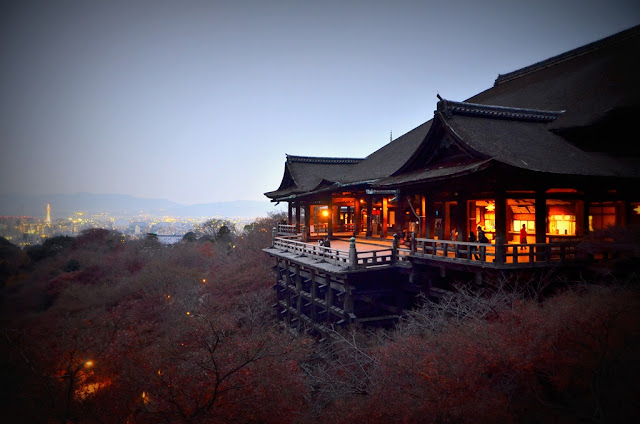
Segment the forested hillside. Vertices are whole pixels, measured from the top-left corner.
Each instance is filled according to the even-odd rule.
[[[257,221],[240,233],[186,240],[171,246],[160,245],[156,240],[126,241],[120,233],[89,229],[76,238],[60,237],[24,252],[2,239],[0,245],[0,283],[2,287],[2,334],[0,362],[4,392],[1,405],[5,423],[381,423],[504,422],[525,423],[632,422],[640,417],[640,296],[638,292],[637,241],[632,239],[623,274],[610,269],[587,281],[565,281],[553,272],[537,280],[503,280],[491,282],[480,290],[463,285],[456,296],[448,296],[436,304],[426,301],[391,330],[366,331],[352,327],[322,341],[304,334],[294,335],[280,325],[275,315],[271,261],[261,249],[270,244],[271,230],[280,215]]]

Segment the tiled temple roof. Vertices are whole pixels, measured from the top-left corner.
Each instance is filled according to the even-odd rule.
[[[640,73],[636,64],[640,53],[640,25],[630,29],[551,58],[499,76],[492,87],[462,102],[440,99],[434,117],[362,159],[294,156],[287,156],[283,180],[279,189],[265,194],[274,200],[313,193],[322,186],[324,190],[336,188],[389,186],[457,175],[500,163],[536,172],[586,176],[640,178],[640,159],[628,142],[637,114],[640,110]],[[442,165],[453,167],[449,171],[433,167],[431,157],[444,132],[448,132],[462,151],[469,155],[464,163],[455,161]],[[483,166],[474,168],[473,162]]]
[[[362,158],[343,158],[321,157],[299,156],[287,155],[287,161],[292,162],[306,163],[327,164],[356,164],[362,161]]]
[[[494,118],[495,119],[505,119],[521,121],[544,122],[549,122],[553,121],[565,111],[553,111],[534,109],[507,107],[492,105],[486,105],[473,103],[459,102],[441,99],[437,106],[437,110],[443,113],[449,118],[454,114],[459,115]]]
[[[637,37],[640,32],[640,27],[636,26],[600,40],[588,44],[552,57],[527,66],[505,74],[499,74],[494,83],[494,86],[504,83],[541,70],[576,58],[583,55],[591,53],[599,49],[605,48],[614,43],[618,43],[622,40],[633,37]]]

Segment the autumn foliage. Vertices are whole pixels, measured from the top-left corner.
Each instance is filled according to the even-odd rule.
[[[524,423],[635,422],[640,416],[640,300],[637,277],[627,273],[624,282],[610,280],[570,282],[542,297],[496,285],[475,291],[465,287],[437,301],[427,299],[392,330],[338,329],[323,341],[283,329],[274,313],[272,261],[261,249],[269,244],[275,217],[262,220],[223,240],[185,240],[173,246],[162,246],[149,240],[127,241],[118,233],[102,230],[89,231],[72,240],[59,239],[28,255],[3,243],[2,336],[3,413],[8,422],[41,423],[440,423]]]

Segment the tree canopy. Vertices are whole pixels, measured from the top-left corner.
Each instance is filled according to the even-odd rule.
[[[223,243],[186,243],[150,248],[147,240],[125,241],[116,232],[88,231],[77,238],[52,240],[39,255],[26,255],[0,239],[0,254],[17,262],[4,270],[7,282],[0,293],[2,331],[0,365],[7,390],[0,403],[7,422],[78,423],[317,423],[428,423],[635,422],[640,415],[637,397],[640,390],[640,314],[637,273],[622,281],[615,272],[603,273],[600,281],[567,281],[540,297],[543,281],[496,280],[479,289],[463,283],[436,303],[428,299],[406,315],[394,329],[337,328],[323,341],[286,330],[275,315],[272,264],[262,248],[269,245],[272,227],[281,217],[269,217],[255,222],[239,234],[233,234],[233,250]]]

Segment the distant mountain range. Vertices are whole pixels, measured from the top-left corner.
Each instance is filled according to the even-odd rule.
[[[50,203],[52,219],[70,216],[76,212],[83,212],[91,214],[106,212],[113,216],[135,216],[146,214],[158,216],[163,215],[186,217],[199,217],[254,218],[267,216],[268,212],[276,212],[285,210],[281,205],[277,207],[268,201],[254,201],[242,200],[191,205],[184,205],[164,199],[155,199],[141,198],[127,195],[78,193],[74,194],[63,194],[30,196],[18,194],[0,194],[0,216],[30,216],[38,218],[46,218],[46,205]]]

